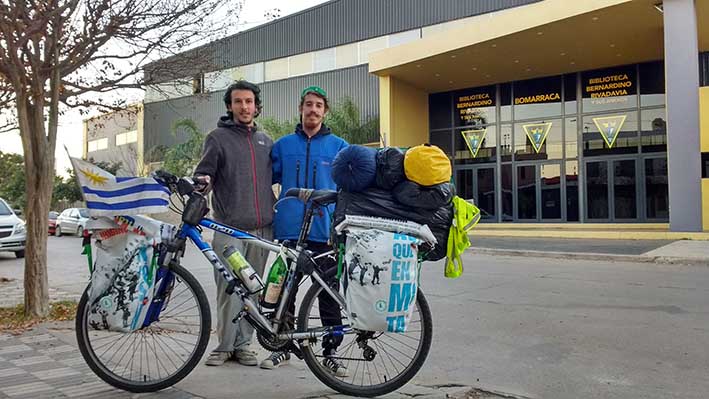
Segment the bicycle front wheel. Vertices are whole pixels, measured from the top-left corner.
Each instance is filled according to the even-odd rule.
[[[359,331],[346,335],[337,349],[337,354],[332,357],[346,367],[346,375],[339,376],[324,364],[325,358],[317,341],[301,347],[307,366],[320,381],[336,391],[350,396],[373,397],[383,395],[394,391],[410,381],[423,365],[430,349],[433,334],[431,312],[425,296],[419,288],[417,295],[414,311],[406,333],[392,333]],[[323,328],[320,318],[318,296],[324,288],[318,285],[313,285],[306,294],[299,311],[298,324],[298,331],[311,331]],[[346,312],[341,309],[342,319],[347,320]]]
[[[76,333],[78,345],[82,355],[90,368],[103,380],[114,387],[131,392],[154,392],[172,386],[188,375],[200,360],[206,349],[208,343],[211,326],[211,317],[207,297],[198,282],[187,270],[180,266],[172,268],[175,279],[168,300],[157,321],[142,329],[130,332],[119,332],[93,329],[87,322],[91,305],[88,301],[88,287],[84,292],[78,305],[76,321]]]

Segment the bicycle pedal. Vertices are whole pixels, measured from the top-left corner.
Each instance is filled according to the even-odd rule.
[[[242,310],[242,312],[241,310],[233,320],[232,318],[232,323],[234,323],[234,324],[240,321],[247,313],[246,311]]]
[[[304,356],[299,346],[292,342],[288,344],[287,350],[296,356],[299,360],[303,360]]]

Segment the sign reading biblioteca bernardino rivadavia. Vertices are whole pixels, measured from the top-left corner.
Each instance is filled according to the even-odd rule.
[[[473,125],[481,125],[489,123],[494,116],[496,101],[495,103],[496,92],[494,86],[462,90],[455,95],[456,121],[458,126]]]
[[[636,73],[635,66],[623,67],[584,72],[582,75],[583,91],[583,97],[590,100],[595,104],[620,103],[629,101],[627,96],[636,95],[636,88],[635,84]]]

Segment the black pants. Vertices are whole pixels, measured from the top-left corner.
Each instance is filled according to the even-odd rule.
[[[319,306],[319,313],[323,326],[333,326],[342,325],[342,319],[340,307],[336,300],[329,295],[326,291],[322,290],[318,296]],[[336,257],[324,257],[317,260],[320,274],[331,287],[335,291],[339,290],[339,283],[334,274],[330,279],[326,279],[325,275],[337,268],[337,262]],[[323,354],[328,355],[334,352],[343,340],[342,336],[327,336],[322,340]],[[325,243],[307,241],[307,249],[313,252],[313,257],[332,250],[331,246]],[[295,316],[295,301],[301,276],[298,277],[294,284],[292,296],[293,300],[289,307],[289,312]]]

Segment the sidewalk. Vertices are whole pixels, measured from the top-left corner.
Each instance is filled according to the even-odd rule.
[[[277,398],[338,399],[348,397],[331,391],[314,377],[302,362],[296,360],[280,369],[273,371],[263,370],[257,367],[245,367],[231,362],[221,367],[207,367],[201,362],[189,376],[176,386],[156,393],[134,394],[116,389],[103,382],[89,369],[77,348],[74,337],[73,322],[43,323],[21,335],[0,334],[0,398],[26,399],[33,398],[135,398],[178,399],[203,398]],[[481,392],[479,396],[466,396],[472,388],[461,384],[417,385],[414,380],[398,391],[382,397],[388,399],[401,399],[415,397],[426,399],[460,398],[495,399],[512,396]],[[267,354],[263,351],[259,352],[259,359]],[[211,340],[213,346],[216,341],[214,335]]]
[[[681,240],[634,240],[583,238],[544,238],[524,236],[507,237],[486,236],[484,232],[471,236],[471,251],[477,254],[565,259],[577,259],[601,261],[620,261],[631,262],[709,266],[709,241]]]

